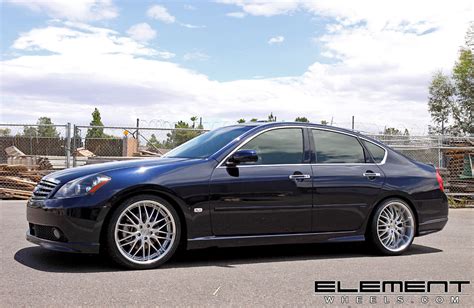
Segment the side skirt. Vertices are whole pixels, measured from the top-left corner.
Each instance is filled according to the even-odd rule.
[[[187,249],[193,249],[213,247],[228,247],[251,246],[265,245],[288,244],[308,243],[333,242],[348,242],[363,241],[365,240],[365,236],[357,231],[353,231],[349,232],[345,231],[343,232],[332,232],[310,233],[284,234],[261,235],[229,236],[211,236],[188,239],[187,244]]]

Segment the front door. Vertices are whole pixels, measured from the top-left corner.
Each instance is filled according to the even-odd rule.
[[[229,167],[224,163],[213,171],[210,183],[210,198],[212,226],[214,235],[218,236],[235,235],[254,235],[311,232],[312,191],[311,174],[312,170],[309,161],[309,155],[304,155],[309,144],[303,128],[295,127],[293,128],[276,128],[262,132],[238,148],[256,150],[258,157],[258,161],[253,163],[247,163]]]
[[[313,232],[350,231],[359,229],[367,216],[371,206],[377,199],[381,192],[381,188],[384,182],[384,174],[378,165],[374,163],[373,158],[363,147],[356,136],[333,131],[318,129],[312,129],[312,139],[315,150],[315,160],[312,165],[313,177]]]

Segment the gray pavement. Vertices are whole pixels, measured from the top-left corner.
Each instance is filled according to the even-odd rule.
[[[456,209],[450,211],[450,220],[444,231],[416,239],[408,254],[397,257],[384,257],[371,255],[363,244],[321,244],[196,250],[183,253],[158,270],[124,271],[115,267],[99,256],[68,254],[48,251],[30,244],[24,238],[27,225],[25,218],[25,202],[15,201],[1,201],[0,208],[1,230],[1,258],[0,306],[77,306],[81,305],[108,306],[136,305],[145,306],[296,306],[323,306],[324,296],[314,294],[314,280],[339,280],[349,287],[356,286],[360,280],[473,280],[474,240],[474,209]],[[472,283],[465,290],[457,307],[474,306]],[[420,296],[404,297],[408,304],[412,301],[420,306],[429,307],[419,304]],[[350,305],[356,307],[355,296],[350,296]],[[378,305],[387,307],[392,305],[381,305],[383,298],[379,296],[377,300]],[[363,303],[368,304],[368,296],[363,296]],[[435,301],[434,296],[429,296],[429,301]],[[335,303],[340,303],[340,297],[336,297]],[[450,296],[444,296],[445,304]]]

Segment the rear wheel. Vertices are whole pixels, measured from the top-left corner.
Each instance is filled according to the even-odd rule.
[[[415,230],[415,217],[409,205],[401,199],[388,199],[378,206],[371,222],[371,228],[369,234],[369,239],[377,251],[382,254],[389,255],[397,255],[401,254],[408,249],[414,240]]]
[[[117,263],[122,266],[132,269],[145,269],[157,267],[167,261],[174,253],[180,241],[181,229],[179,217],[175,209],[165,200],[153,195],[140,195],[131,198],[122,203],[112,215],[110,222],[107,227],[107,238],[106,243],[109,256]]]

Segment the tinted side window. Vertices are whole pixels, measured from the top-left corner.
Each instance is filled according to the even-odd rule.
[[[362,140],[365,146],[371,154],[373,158],[376,163],[381,163],[385,156],[385,150],[379,146],[375,144],[365,140]]]
[[[320,130],[312,130],[316,153],[316,163],[365,163],[365,157],[363,148],[357,139],[357,138],[347,135],[335,132]]]
[[[258,161],[251,164],[293,164],[302,163],[303,159],[303,133],[302,129],[296,128],[286,128],[284,129],[277,129],[268,131],[257,136],[242,147],[242,149],[247,149],[256,150],[258,157]]]

